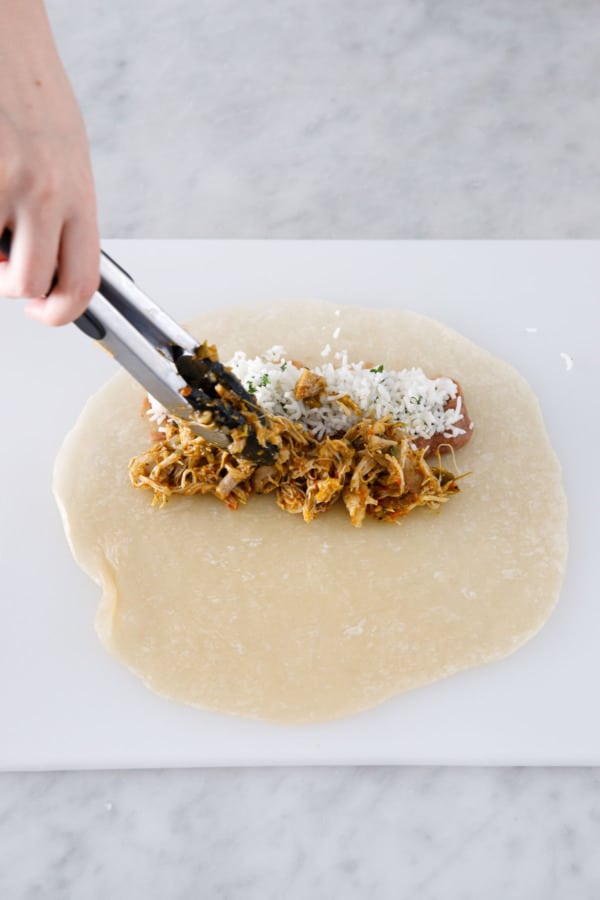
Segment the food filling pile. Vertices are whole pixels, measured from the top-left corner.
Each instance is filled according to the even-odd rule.
[[[379,363],[349,363],[345,353],[336,353],[333,360],[311,369],[287,357],[284,347],[275,345],[259,357],[249,358],[239,351],[225,365],[239,380],[255,405],[244,403],[223,387],[223,399],[239,407],[255,432],[260,445],[276,448],[273,465],[260,464],[243,455],[248,432],[242,426],[231,433],[232,442],[226,450],[211,444],[194,432],[187,421],[172,417],[150,396],[143,405],[156,441],[150,449],[130,460],[130,475],[133,486],[153,489],[155,503],[164,504],[171,494],[212,494],[235,510],[254,493],[274,493],[279,507],[291,513],[301,513],[308,523],[341,499],[354,526],[361,526],[367,515],[386,522],[395,522],[419,506],[437,509],[459,490],[459,476],[442,467],[440,456],[467,443],[473,430],[458,383],[447,377],[429,378],[419,369],[389,370]],[[210,349],[213,359],[217,359],[215,347]],[[433,455],[436,465],[427,462]]]

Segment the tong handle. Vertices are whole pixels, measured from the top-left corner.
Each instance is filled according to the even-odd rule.
[[[106,331],[103,325],[88,309],[73,322],[84,334],[96,341],[100,341],[106,337]],[[113,258],[103,250],[101,250],[101,256],[108,260],[118,269],[133,283],[133,277]],[[100,285],[97,292],[105,296],[110,289],[102,275]]]
[[[198,344],[195,338],[182,328],[140,290],[131,275],[105,251],[100,252],[100,283],[85,312],[73,322],[88,337],[98,342],[160,402],[175,415],[190,420],[194,430],[208,441],[225,448],[230,444],[229,430],[245,423],[244,414],[219,399],[214,390],[217,383],[224,384],[252,408],[253,400],[236,378],[221,363],[196,358]],[[265,447],[259,445],[254,428],[250,425],[244,454],[257,462],[272,464],[276,456],[276,447],[270,444]],[[189,415],[202,408],[205,402],[215,418],[217,429],[203,426]],[[0,234],[0,252],[9,258],[13,235],[8,228]],[[57,283],[59,273],[55,273],[48,294]],[[264,414],[258,410],[261,422]],[[186,399],[190,390],[194,395]]]
[[[186,351],[191,352],[196,348],[196,341],[161,310],[139,289],[128,272],[105,252],[100,253],[100,283],[87,308],[74,322],[82,332],[102,345],[149,390],[154,390],[158,399],[168,408],[178,408],[185,417],[187,406],[179,393],[186,385],[174,366],[174,356]],[[0,252],[9,258],[13,235],[8,227],[0,234]],[[48,292],[56,285],[59,276],[56,272]]]
[[[144,296],[135,286],[134,279],[124,268],[105,251],[101,249],[100,268],[100,283],[96,293],[105,299],[156,346],[172,346],[179,334],[172,335],[172,326],[170,320],[165,331],[164,323],[159,323],[156,314],[150,322],[139,307],[137,302],[140,297],[143,305]],[[73,323],[86,335],[96,341],[103,341],[107,336],[107,332],[100,316],[94,315],[93,309],[88,307]],[[0,252],[9,259],[12,245],[12,231],[6,227],[0,236]],[[55,273],[48,291],[49,295],[58,282],[58,272]],[[189,336],[183,333],[183,348],[189,350]],[[91,307],[99,305],[90,302]],[[131,299],[132,291],[136,300]],[[180,330],[175,326],[176,333]]]
[[[106,332],[102,324],[87,310],[80,316],[74,322],[85,334],[95,340],[101,340],[106,336]],[[6,227],[0,236],[0,253],[8,259],[10,257],[12,242],[12,231]],[[133,279],[119,263],[111,257],[105,251],[101,250],[101,255],[105,257],[127,277],[133,282]],[[58,272],[55,272],[48,290],[47,295],[51,293],[58,281]],[[99,289],[99,293],[103,293],[101,284]]]

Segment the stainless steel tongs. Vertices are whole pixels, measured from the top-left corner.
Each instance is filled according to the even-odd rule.
[[[196,433],[209,442],[225,448],[232,442],[231,432],[238,427],[245,427],[247,438],[241,455],[260,463],[271,464],[276,457],[276,448],[271,445],[264,447],[259,444],[254,428],[244,415],[244,409],[251,411],[264,423],[264,414],[236,377],[220,363],[211,359],[198,341],[157,306],[136,284],[130,275],[106,253],[101,251],[100,285],[83,314],[73,323],[104,348],[172,415],[186,420]],[[11,233],[5,231],[0,238],[0,251],[8,256],[10,252]],[[219,384],[241,401],[235,405],[219,394]]]

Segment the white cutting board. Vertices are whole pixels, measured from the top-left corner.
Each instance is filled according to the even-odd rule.
[[[436,317],[517,367],[537,391],[555,447],[563,465],[570,510],[570,559],[561,602],[544,631],[512,657],[395,698],[374,710],[332,723],[303,727],[277,726],[201,712],[160,699],[101,648],[92,625],[100,592],[72,561],[50,488],[53,461],[64,434],[73,424],[86,398],[112,374],[115,363],[72,326],[52,331],[23,318],[21,302],[1,301],[2,352],[0,358],[3,422],[0,455],[1,498],[0,761],[1,769],[60,769],[199,765],[387,763],[448,764],[600,764],[600,724],[597,695],[600,679],[600,603],[598,583],[600,492],[599,429],[600,244],[592,242],[406,242],[106,241],[106,249],[130,271],[140,285],[179,320],[222,305],[316,297],[339,303],[410,308]]]

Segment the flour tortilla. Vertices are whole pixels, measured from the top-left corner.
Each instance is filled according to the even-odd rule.
[[[439,513],[419,509],[398,525],[368,520],[362,529],[353,529],[342,505],[310,524],[279,509],[272,495],[256,497],[235,513],[211,497],[173,497],[165,508],[151,508],[151,493],[130,487],[127,461],[148,446],[148,428],[139,413],[143,390],[122,372],[91,398],[60,452],[55,471],[55,490],[75,559],[103,589],[96,626],[103,644],[160,695],[212,710],[282,722],[312,722],[356,713],[403,691],[506,656],[532,637],[546,621],[558,599],[567,552],[566,507],[559,466],[546,434],[537,400],[526,382],[513,368],[439,323],[414,313],[392,310],[375,311],[313,302],[209,313],[190,325],[193,333],[216,343],[224,360],[240,349],[254,355],[279,342],[291,357],[315,365],[325,344],[348,351],[350,360],[364,359],[393,368],[420,366],[430,375],[446,374],[460,382],[476,429],[470,443],[456,455],[460,469],[473,472]]]

